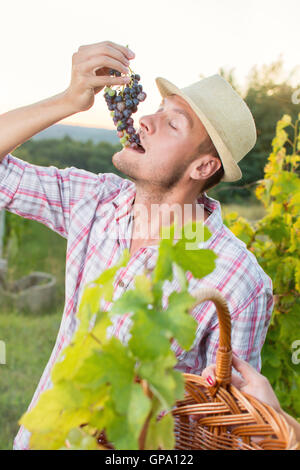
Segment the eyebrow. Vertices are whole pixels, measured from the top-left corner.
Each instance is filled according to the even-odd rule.
[[[193,126],[194,124],[192,119],[188,113],[184,110],[179,108],[176,108],[172,110],[177,113],[183,115],[188,121],[191,128],[193,128]],[[164,99],[163,99],[159,106],[159,110],[157,112],[162,108],[164,103]]]

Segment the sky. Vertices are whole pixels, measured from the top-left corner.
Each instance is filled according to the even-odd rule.
[[[141,83],[148,96],[134,115],[136,126],[141,116],[155,112],[160,102],[160,96],[154,79],[160,75],[182,88],[200,80],[202,76],[209,76],[219,72],[220,67],[234,70],[238,83],[244,85],[251,67],[275,62],[281,54],[287,73],[299,64],[299,32],[300,0],[294,0],[204,0],[153,0],[149,1],[135,0],[128,2],[117,0],[111,2],[98,0],[8,0],[1,8],[0,46],[1,62],[0,113],[37,102],[58,94],[68,88],[71,78],[72,55],[82,45],[93,44],[108,40],[121,45],[128,45],[137,55],[131,63],[132,70],[141,76]],[[72,115],[58,123],[115,129],[102,93],[96,94],[94,106],[89,110]],[[295,88],[300,86],[300,82],[294,84]]]

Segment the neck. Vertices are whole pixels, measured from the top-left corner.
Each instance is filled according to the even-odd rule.
[[[204,209],[202,205],[198,204],[196,195],[182,193],[173,191],[163,192],[157,188],[151,188],[151,191],[137,186],[133,207],[133,237],[142,241],[157,242],[160,238],[160,231],[162,226],[169,226],[176,220],[179,227],[181,227],[189,221],[199,221],[203,222],[208,217],[209,213]]]

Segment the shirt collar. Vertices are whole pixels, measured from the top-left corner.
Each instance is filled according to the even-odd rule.
[[[223,224],[221,208],[220,202],[212,198],[208,197],[205,192],[197,198],[197,202],[204,205],[204,206],[210,213],[209,217],[205,221],[204,223],[210,231],[212,235],[217,232],[222,228]]]

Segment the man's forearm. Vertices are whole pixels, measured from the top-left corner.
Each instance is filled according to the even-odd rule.
[[[73,107],[71,102],[67,100],[66,91],[54,96],[30,105],[12,110],[4,114],[0,115],[0,162],[9,153],[36,134],[63,119],[78,112]]]

